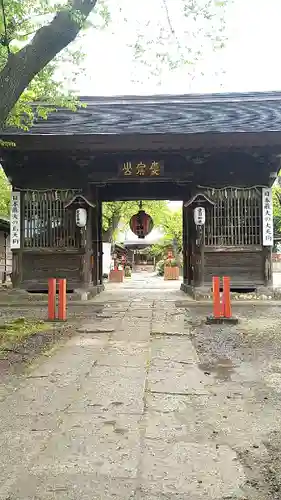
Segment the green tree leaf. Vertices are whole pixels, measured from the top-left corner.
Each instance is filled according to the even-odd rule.
[[[2,168],[0,166],[0,216],[3,216],[8,217],[9,215],[10,206],[11,188],[10,184]]]

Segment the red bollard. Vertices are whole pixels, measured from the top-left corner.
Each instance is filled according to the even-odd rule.
[[[223,276],[223,302],[221,308],[220,295],[220,281],[219,277],[213,277],[213,315],[207,317],[207,324],[238,324],[238,319],[233,317],[232,314],[230,298],[230,278]]]
[[[56,279],[54,278],[49,278],[48,283],[48,320],[50,321],[54,321],[56,317],[56,310],[55,312],[56,306]]]
[[[230,278],[225,276],[223,278],[223,316],[226,318],[231,318],[232,314],[230,298]]]
[[[216,318],[220,318],[222,314],[221,313],[220,294],[220,281],[219,277],[215,276],[214,276],[212,280],[213,282],[213,317]]]
[[[59,279],[59,288],[58,315],[58,319],[61,321],[66,321],[66,279]]]

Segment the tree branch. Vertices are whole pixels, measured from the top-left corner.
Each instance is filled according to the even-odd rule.
[[[171,33],[175,40],[177,45],[178,50],[181,51],[181,47],[175,31],[173,27],[167,3],[167,0],[162,0],[162,3],[164,8],[168,26],[171,32]]]
[[[0,130],[4,125],[7,117],[21,95],[35,76],[63,49],[71,42],[75,39],[82,27],[84,22],[96,5],[97,0],[73,0],[70,8],[58,11],[53,19],[49,24],[42,27],[37,31],[32,41],[21,50],[14,54],[10,54],[6,64],[0,74]]]

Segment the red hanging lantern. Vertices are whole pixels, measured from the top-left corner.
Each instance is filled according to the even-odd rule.
[[[130,222],[130,228],[133,233],[137,235],[139,239],[143,239],[152,231],[153,227],[153,221],[152,217],[143,210],[139,210],[139,212],[131,217]]]

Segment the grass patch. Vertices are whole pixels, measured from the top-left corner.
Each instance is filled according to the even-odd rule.
[[[44,331],[50,329],[50,325],[41,320],[35,320],[27,319],[23,317],[20,317],[13,320],[0,324],[0,350],[4,351],[16,345],[22,343],[26,339],[36,333]]]

